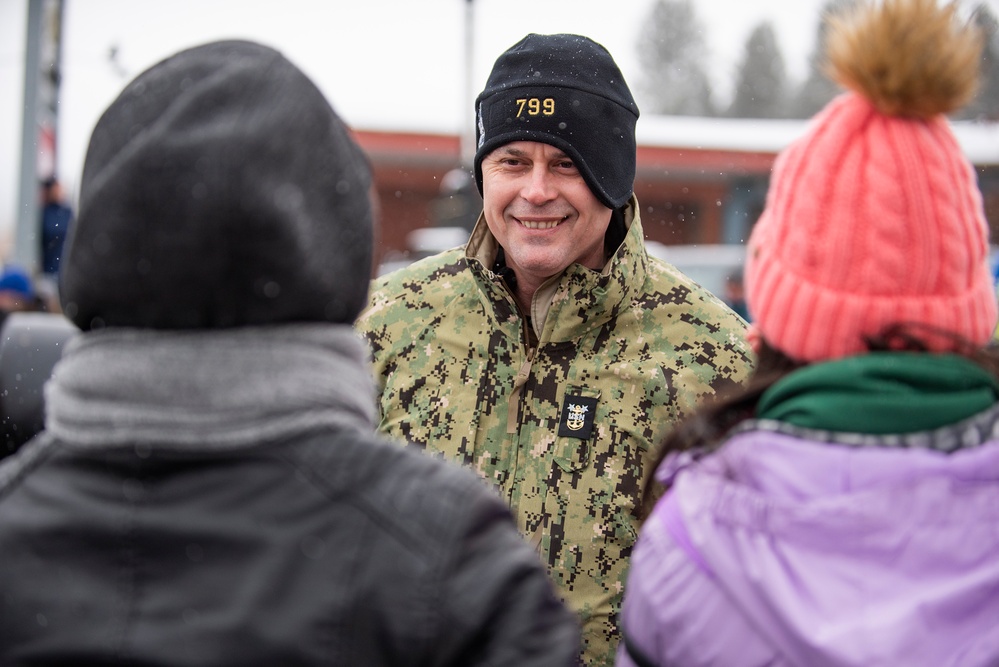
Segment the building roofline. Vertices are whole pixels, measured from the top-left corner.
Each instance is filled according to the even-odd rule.
[[[636,130],[639,167],[668,168],[669,164],[691,166],[695,168],[745,170],[751,172],[769,169],[776,154],[805,132],[811,120],[734,119],[644,115],[639,118]],[[412,163],[437,164],[447,161],[457,164],[461,158],[460,135],[439,131],[372,129],[367,128],[354,131],[357,141],[373,159],[384,158]],[[999,122],[955,121],[950,124],[966,157],[976,166],[999,166]]]

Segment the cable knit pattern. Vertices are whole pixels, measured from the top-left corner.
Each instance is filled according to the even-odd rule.
[[[747,299],[756,330],[770,343],[799,361],[814,362],[866,352],[867,338],[881,334],[891,325],[919,325],[923,341],[931,351],[950,351],[960,344],[954,336],[977,346],[987,343],[994,332],[998,305],[988,261],[988,228],[974,170],[961,151],[944,114],[957,109],[974,94],[982,37],[958,17],[952,5],[939,6],[936,0],[884,0],[879,3],[864,3],[829,18],[826,48],[831,76],[849,90],[829,103],[814,119],[807,132],[778,156],[773,172],[766,207],[751,236],[745,273]]]
[[[836,358],[865,351],[865,339],[896,323],[916,323],[941,328],[978,344],[986,343],[994,330],[997,306],[988,261],[988,230],[975,176],[943,117],[922,120],[881,115],[864,97],[848,92],[829,105],[816,119],[806,134],[782,153],[775,165],[767,206],[750,239],[746,275],[749,304],[756,326],[770,343],[803,362]],[[940,336],[926,340],[931,349],[949,351],[954,343]]]

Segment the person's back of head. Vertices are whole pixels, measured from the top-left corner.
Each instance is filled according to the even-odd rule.
[[[367,161],[319,89],[296,67],[273,49],[247,42],[228,41],[193,48],[166,59],[132,81],[99,120],[92,135],[84,167],[77,223],[72,232],[60,274],[60,296],[65,314],[83,330],[105,327],[172,329],[220,328],[290,322],[352,323],[364,303],[371,271],[372,225],[369,192],[371,180]]]

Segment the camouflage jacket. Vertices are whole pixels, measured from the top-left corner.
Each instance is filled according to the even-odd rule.
[[[631,199],[628,236],[601,273],[575,264],[537,291],[532,309],[537,345],[532,345],[528,325],[503,280],[490,269],[498,247],[481,217],[466,248],[449,250],[375,280],[369,305],[357,324],[371,345],[380,398],[380,430],[470,466],[497,486],[517,517],[522,532],[535,543],[564,599],[580,615],[584,630],[584,662],[589,665],[611,665],[618,636],[617,621],[628,562],[638,527],[637,506],[655,447],[675,421],[706,396],[742,381],[751,367],[750,354],[743,340],[744,322],[725,305],[669,265],[646,254],[636,200]]]

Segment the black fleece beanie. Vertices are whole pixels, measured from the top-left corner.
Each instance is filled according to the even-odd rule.
[[[78,216],[62,266],[60,292],[64,313],[81,328],[128,327],[163,329],[203,329],[291,322],[352,323],[364,305],[371,272],[373,236],[369,192],[371,178],[367,160],[318,88],[295,66],[275,50],[250,42],[226,40],[183,51],[157,64],[132,81],[101,117],[92,135],[85,162]]]
[[[516,141],[536,141],[557,147],[573,159],[592,192],[607,208],[616,209],[624,205],[632,194],[636,171],[636,142],[635,131],[639,110],[619,69],[607,49],[589,38],[570,34],[541,35],[532,33],[503,53],[496,61],[485,88],[476,100],[477,148],[474,160],[475,175],[480,194],[482,190],[482,160],[497,147]]]

